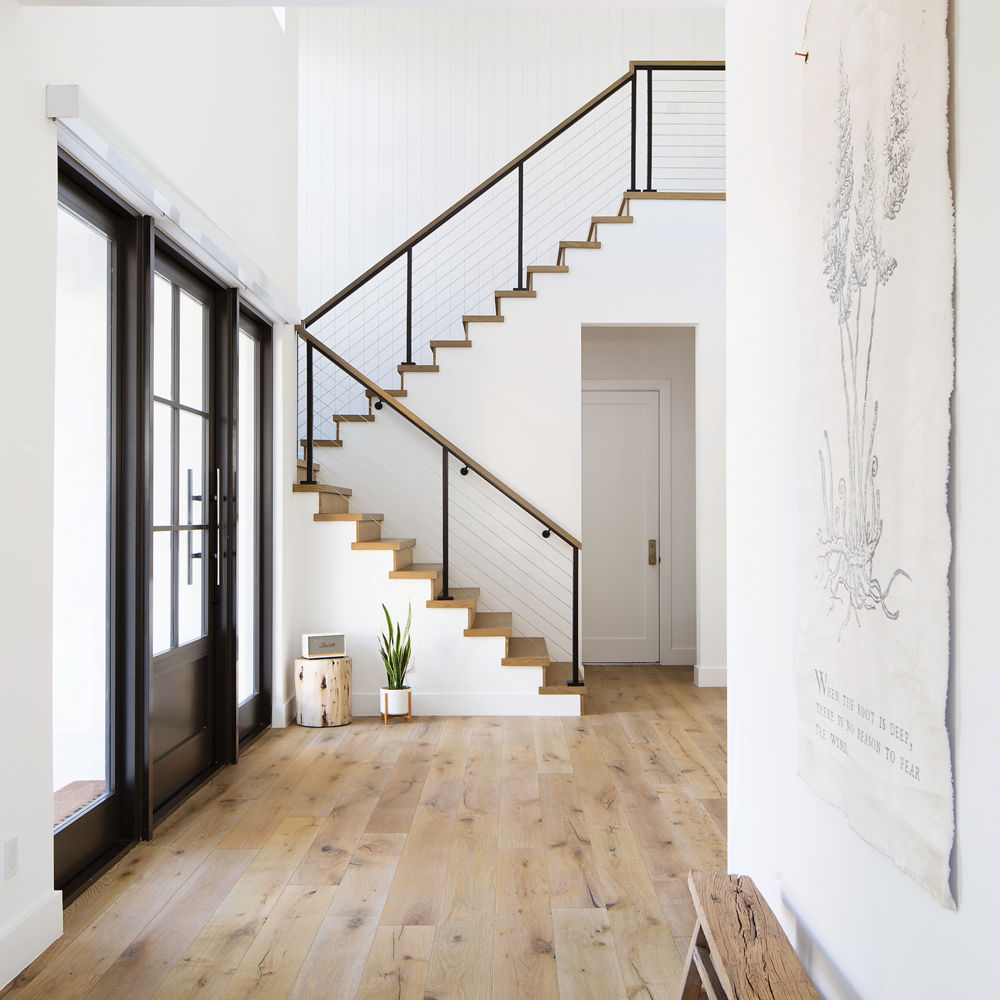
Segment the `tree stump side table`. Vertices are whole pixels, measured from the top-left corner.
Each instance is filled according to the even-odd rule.
[[[295,683],[298,726],[311,727],[343,726],[352,722],[351,705],[352,659],[348,656],[329,658],[296,658],[295,663]]]

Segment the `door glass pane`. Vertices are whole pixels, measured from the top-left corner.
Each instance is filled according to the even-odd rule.
[[[109,237],[60,204],[58,211],[56,311],[53,584],[53,759],[54,817],[56,827],[109,792],[111,781],[108,747],[110,738],[108,613],[109,515],[109,357],[111,282],[114,243]]]
[[[256,610],[259,584],[257,568],[259,564],[257,499],[259,477],[257,431],[258,419],[257,340],[241,330],[238,346],[237,557],[237,665],[238,699],[240,705],[258,692],[257,650],[258,646]]]
[[[157,320],[167,331],[162,338],[171,346],[164,353],[174,366],[171,384],[162,386],[163,402],[154,400],[153,484],[154,496],[154,529],[207,524],[214,505],[210,503],[213,485],[207,477],[209,418],[184,407],[205,408],[206,400],[208,307],[183,289],[165,266],[156,276],[157,303],[168,302]],[[154,531],[153,606],[153,656],[164,653],[203,637],[206,632],[207,598],[206,531]]]
[[[173,398],[172,385],[172,286],[161,276],[157,274],[154,278],[153,368],[153,390],[155,395],[168,399]]]
[[[178,615],[178,645],[183,645],[202,637],[205,633],[204,623],[203,572],[205,560],[205,531],[187,530],[179,532],[179,569],[177,585]]]
[[[204,350],[206,309],[202,304],[181,289],[180,296],[179,337],[180,365],[179,370],[180,380],[179,403],[202,410],[205,410],[205,391]]]
[[[171,628],[172,618],[171,597],[172,593],[171,576],[171,542],[174,532],[161,531],[153,533],[153,574],[152,597],[152,649],[154,655],[169,650],[172,645]]]
[[[171,504],[172,436],[172,408],[165,404],[153,402],[153,524],[158,525],[169,525],[173,523]]]
[[[178,488],[179,492],[178,524],[205,524],[206,505],[204,499],[204,481],[206,418],[181,410],[179,414],[180,429],[179,474]]]

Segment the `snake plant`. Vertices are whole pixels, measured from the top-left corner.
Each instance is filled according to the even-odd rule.
[[[391,690],[399,690],[405,688],[405,679],[409,664],[411,652],[411,645],[409,635],[412,616],[412,605],[409,606],[408,616],[405,629],[394,623],[384,603],[382,607],[387,622],[388,634],[383,633],[379,639],[379,648],[387,679],[386,687]]]

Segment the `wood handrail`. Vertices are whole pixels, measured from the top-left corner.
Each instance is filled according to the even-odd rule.
[[[699,70],[714,71],[721,71],[725,70],[726,65],[724,60],[699,60],[689,61],[667,60],[630,60],[630,72],[649,69],[658,70],[678,69],[695,71]]]
[[[303,341],[375,395],[388,406],[472,470],[541,523],[548,529],[577,550],[582,549],[582,543],[569,532],[547,516],[455,445],[362,373],[347,362],[305,329],[304,324],[298,324],[295,331]]]

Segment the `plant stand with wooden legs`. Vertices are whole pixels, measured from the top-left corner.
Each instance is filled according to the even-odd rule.
[[[380,691],[380,708],[384,726],[388,723],[389,718],[406,716],[408,722],[412,723],[412,690],[408,688],[404,689],[406,694],[406,710],[390,711],[390,707],[397,709],[402,709],[402,698],[403,690],[398,689],[394,690],[383,688]],[[390,700],[395,703],[390,705]]]

